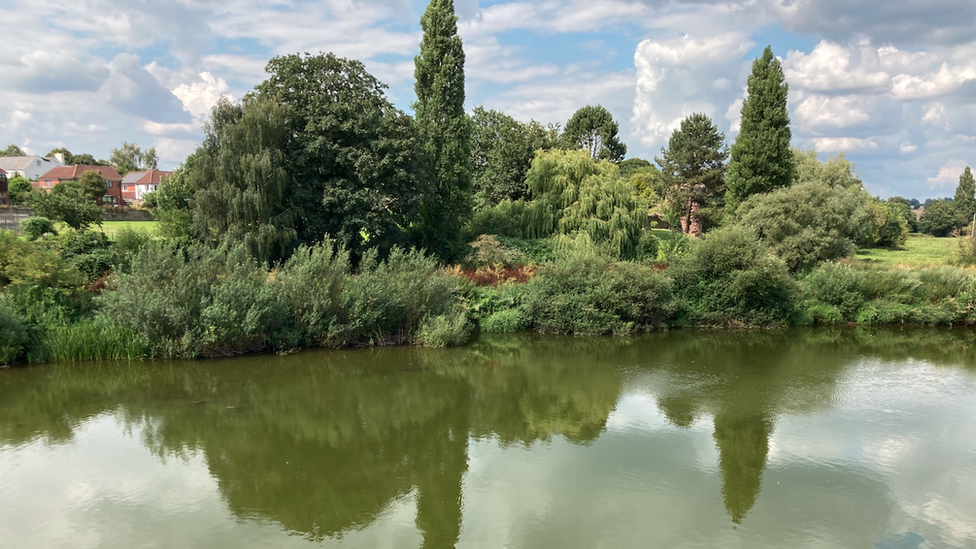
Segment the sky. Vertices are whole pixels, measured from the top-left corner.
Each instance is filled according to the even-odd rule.
[[[923,198],[952,195],[963,168],[976,162],[976,0],[454,0],[467,58],[467,105],[503,110],[519,119],[564,124],[579,106],[602,103],[619,122],[629,157],[654,158],[682,118],[697,111],[710,115],[731,144],[738,130],[739,113],[752,60],[769,44],[782,60],[790,90],[789,102],[794,146],[818,151],[823,157],[843,151],[854,161],[871,194]],[[199,144],[209,109],[222,95],[237,100],[263,79],[266,62],[277,54],[330,52],[364,61],[370,72],[389,85],[390,100],[407,112],[413,99],[413,56],[418,53],[424,0],[0,0],[4,44],[0,50],[0,148],[12,143],[39,155],[59,146],[105,159],[123,140],[156,147],[162,168],[174,168]]]

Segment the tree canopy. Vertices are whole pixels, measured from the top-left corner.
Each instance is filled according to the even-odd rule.
[[[960,176],[958,185],[955,193],[953,202],[957,213],[959,227],[965,226],[973,221],[973,217],[976,212],[976,181],[969,166],[968,165]]]
[[[77,181],[66,181],[56,185],[47,193],[43,192],[31,194],[29,202],[34,211],[35,216],[43,217],[62,222],[75,229],[81,229],[93,225],[100,225],[102,221],[102,210],[89,199],[84,189]]]
[[[109,162],[116,168],[120,175],[125,175],[130,172],[137,171],[141,171],[154,170],[158,168],[158,160],[154,146],[144,151],[139,145],[125,141],[119,148],[112,149]]]
[[[683,232],[698,236],[702,233],[700,208],[705,205],[713,205],[722,198],[725,188],[725,161],[728,157],[728,150],[724,143],[725,137],[705,114],[695,113],[684,119],[679,128],[674,130],[666,148],[662,148],[662,157],[655,159],[661,167],[667,184],[666,199],[678,210]]]
[[[594,160],[608,160],[615,163],[622,161],[626,155],[627,147],[618,137],[619,126],[608,110],[600,105],[588,105],[577,110],[567,123],[563,133],[563,139],[570,148],[581,148],[587,150]]]
[[[6,149],[0,150],[0,157],[7,157],[24,156],[23,150],[19,147],[11,143]]]
[[[773,54],[771,48],[767,46],[762,55],[754,61],[751,75],[748,79],[747,92],[741,111],[740,133],[732,147],[728,169],[726,207],[732,214],[740,204],[751,196],[791,185],[794,181],[794,157],[790,146],[791,136],[789,113],[787,109],[788,87],[780,62]]]
[[[471,164],[471,124],[464,109],[465,93],[465,55],[458,32],[453,0],[431,0],[420,21],[423,33],[419,54],[415,58],[415,92],[418,100],[413,104],[424,156],[430,164],[429,175],[433,184],[433,196],[422,204],[423,223],[420,229],[420,239],[423,246],[444,258],[452,258],[461,253],[460,230],[471,214],[472,169]]]
[[[78,179],[78,182],[90,200],[97,205],[101,204],[102,200],[106,193],[107,183],[104,177],[98,171],[92,170],[84,172]]]

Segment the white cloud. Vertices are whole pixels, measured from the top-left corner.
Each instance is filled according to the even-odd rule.
[[[861,124],[872,119],[869,113],[870,107],[866,104],[870,102],[862,97],[843,96],[839,97],[832,97],[818,94],[808,96],[796,106],[794,111],[799,123],[808,128],[823,126],[835,128],[843,128]]]
[[[846,137],[840,137],[838,138],[816,138],[812,140],[813,145],[817,152],[828,153],[865,150],[878,149],[878,143],[873,140],[869,139]]]
[[[790,51],[783,62],[784,73],[791,86],[818,92],[856,92],[869,94],[886,92],[892,88],[891,76],[883,71],[876,70],[880,64],[877,50],[869,47],[849,48],[825,40],[820,42],[810,54],[797,51]],[[855,62],[851,59],[855,57],[859,58]]]
[[[941,189],[954,188],[958,183],[959,178],[967,166],[967,162],[960,160],[949,160],[946,164],[939,169],[936,175],[927,179],[931,189]]]
[[[916,151],[919,148],[915,145],[911,144],[902,144],[900,147],[900,152],[903,154],[909,154]]]
[[[229,93],[229,87],[223,78],[216,78],[209,72],[201,72],[198,80],[187,84],[182,84],[171,92],[182,102],[184,110],[190,113],[197,118],[201,118],[207,116],[214,105],[223,97],[233,102],[233,97]]]

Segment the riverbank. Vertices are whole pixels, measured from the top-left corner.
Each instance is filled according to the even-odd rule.
[[[919,269],[867,266],[858,262],[828,263],[807,272],[792,274],[747,229],[717,230],[685,249],[663,245],[657,260],[615,261],[586,239],[546,242],[482,243],[480,259],[468,268],[445,268],[417,251],[395,251],[383,262],[373,254],[357,259],[328,242],[298,251],[282,264],[269,268],[252,260],[243,246],[224,252],[199,246],[174,247],[161,242],[145,242],[114,275],[87,287],[51,286],[53,281],[9,284],[0,303],[0,359],[6,364],[100,359],[205,358],[264,353],[286,353],[298,349],[409,345],[440,347],[465,345],[475,333],[534,331],[546,334],[626,336],[655,330],[695,327],[761,328],[853,324],[868,325],[968,325],[976,321],[976,270],[947,266]]]

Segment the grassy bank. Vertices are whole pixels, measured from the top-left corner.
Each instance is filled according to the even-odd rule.
[[[110,240],[114,240],[118,232],[123,229],[127,229],[137,231],[143,231],[155,235],[157,230],[157,221],[106,221],[102,223],[101,230],[108,236]]]
[[[887,267],[921,268],[948,265],[953,262],[958,248],[958,238],[940,238],[918,234],[911,234],[907,240],[903,249],[861,249],[856,252],[856,258],[866,264]]]

